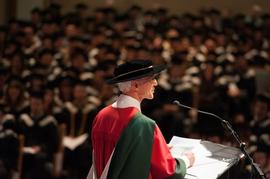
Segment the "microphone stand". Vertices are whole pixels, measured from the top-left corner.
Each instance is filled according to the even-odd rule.
[[[212,113],[207,112],[195,109],[197,111],[200,113],[206,114],[214,117],[220,120],[221,123],[224,128],[230,132],[239,145],[239,147],[241,151],[250,163],[252,167],[252,170],[255,170],[259,175],[261,179],[266,179],[265,175],[264,174],[257,163],[254,162],[251,156],[247,153],[246,148],[246,143],[242,142],[238,135],[233,129],[231,125],[228,121],[223,119],[217,115],[216,115]],[[189,109],[194,109],[194,108],[181,104],[179,101],[175,100],[174,99],[173,103],[180,107],[183,107]]]

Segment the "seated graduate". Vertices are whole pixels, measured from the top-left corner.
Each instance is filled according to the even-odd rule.
[[[19,123],[20,133],[24,135],[25,139],[24,145],[23,168],[23,176],[31,176],[34,178],[49,178],[50,174],[51,174],[49,168],[47,167],[49,163],[51,163],[53,158],[53,154],[57,151],[57,147],[59,146],[59,138],[58,133],[57,122],[54,117],[45,113],[44,106],[44,99],[43,92],[38,91],[30,93],[30,111],[21,115],[19,118]]]

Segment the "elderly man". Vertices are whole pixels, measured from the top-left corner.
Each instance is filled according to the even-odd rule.
[[[166,67],[162,65],[160,66],[153,66],[151,61],[145,60],[132,60],[118,66],[114,72],[115,77],[108,80],[108,84],[117,84],[121,93],[117,101],[101,110],[97,115],[93,123],[92,133],[93,155],[93,164],[88,175],[88,179],[93,178],[103,178],[118,179],[122,178],[141,179],[184,178],[186,172],[186,168],[191,166],[194,162],[194,157],[193,153],[187,153],[180,159],[173,158],[162,134],[155,122],[141,113],[140,104],[143,99],[153,99],[153,94],[157,84],[156,75],[163,71]]]

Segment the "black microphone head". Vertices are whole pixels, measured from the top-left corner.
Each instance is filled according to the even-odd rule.
[[[173,103],[180,107],[186,108],[189,109],[193,109],[193,108],[180,103],[178,100],[174,100]]]

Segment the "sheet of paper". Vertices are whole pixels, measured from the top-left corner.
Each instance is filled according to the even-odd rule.
[[[87,140],[88,134],[83,134],[79,136],[74,138],[74,137],[65,136],[63,140],[63,145],[71,150],[73,150],[84,142],[85,142],[86,138]]]
[[[25,153],[32,154],[36,154],[38,151],[33,147],[23,147],[23,152]]]
[[[172,155],[176,158],[182,155],[183,155],[184,152],[191,151],[196,155],[205,156],[209,156],[212,154],[202,145],[200,144],[201,140],[197,139],[192,139],[188,138],[178,137],[174,136],[171,140],[169,144],[170,145],[172,146],[171,151]]]
[[[195,156],[195,161],[193,166],[187,169],[187,173],[185,177],[187,179],[192,179],[196,178],[203,179],[215,179],[226,170],[232,161],[234,156],[236,159],[240,152],[238,149],[227,146],[225,146],[206,141],[202,141],[197,139],[183,138],[174,136],[168,145],[172,145],[171,152],[174,158],[179,158],[184,152],[188,151],[192,151]]]

